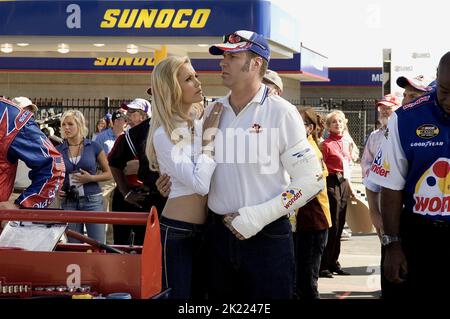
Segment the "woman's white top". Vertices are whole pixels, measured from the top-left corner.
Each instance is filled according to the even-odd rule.
[[[187,122],[183,122],[174,131],[172,135],[178,139],[181,135],[183,138],[178,142],[173,142],[165,131],[162,125],[156,130],[153,137],[153,141],[158,163],[161,174],[165,173],[170,176],[171,184],[171,190],[169,195],[169,199],[192,194],[206,195],[209,191],[211,178],[214,172],[216,165],[214,159],[209,156],[202,153],[202,146],[203,120],[194,120],[194,132],[187,127]]]

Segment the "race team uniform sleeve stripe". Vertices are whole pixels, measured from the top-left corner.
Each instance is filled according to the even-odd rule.
[[[132,140],[130,136],[129,130],[125,132],[125,137],[129,147],[134,156],[134,157],[138,156],[138,154]]]
[[[368,179],[369,182],[387,188],[394,190],[403,190],[406,182],[406,177],[408,170],[408,162],[401,143],[398,128],[398,118],[396,113],[394,112],[389,119],[388,124],[387,138],[384,139],[372,163]]]
[[[63,182],[65,174],[65,168],[63,158],[50,141],[40,130],[31,119],[20,131],[12,142],[8,151],[8,160],[16,162],[19,158],[31,169],[29,176],[32,182],[30,186],[14,201],[24,207],[30,207],[43,208],[48,206],[53,201]]]

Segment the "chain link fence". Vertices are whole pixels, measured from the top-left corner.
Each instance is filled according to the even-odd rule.
[[[110,99],[107,97],[103,99],[65,99],[43,98],[32,98],[31,100],[39,107],[35,117],[38,123],[41,124],[41,128],[46,125],[50,126],[54,129],[57,136],[60,136],[60,118],[63,113],[68,110],[78,110],[82,112],[86,120],[86,124],[89,130],[89,136],[91,136],[95,129],[96,124],[99,119],[104,118],[107,113],[111,114],[116,110],[120,108],[121,103],[130,101],[133,99],[123,100]]]
[[[312,106],[320,115],[325,115],[334,110],[339,110],[343,111],[348,119],[348,128],[351,135],[362,154],[366,138],[376,127],[376,115],[375,100],[335,99],[330,98],[326,99],[322,98],[304,98],[299,100],[290,100],[290,102],[298,107],[305,106]],[[132,98],[125,100],[111,99],[107,97],[103,99],[63,99],[41,98],[31,98],[39,109],[35,116],[39,123],[46,123],[55,129],[55,133],[59,132],[59,119],[63,112],[72,109],[80,110],[85,116],[90,134],[95,130],[96,122],[107,114],[111,114],[118,109],[123,102],[130,102]]]
[[[298,107],[307,107],[305,106],[313,107],[316,111],[323,116],[335,110],[340,110],[344,112],[348,120],[347,126],[350,134],[357,145],[362,156],[362,154],[367,136],[375,129],[377,120],[377,112],[375,106],[375,100],[373,99],[360,100],[356,99],[336,99],[330,98],[326,99],[322,98],[304,98],[299,100],[291,100],[290,102]]]

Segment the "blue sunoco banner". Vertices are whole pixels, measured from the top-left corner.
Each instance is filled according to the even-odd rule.
[[[220,36],[241,29],[252,30],[270,38],[270,29],[271,3],[266,0],[245,0],[241,1],[231,0],[199,0],[189,1],[181,0],[167,1],[163,0],[143,1],[73,1],[0,1],[0,35],[93,36],[174,37],[205,36]]]
[[[137,71],[144,72],[148,72],[152,71],[155,64],[155,57],[109,57],[87,58],[57,58],[51,57],[45,58],[17,57],[2,57],[0,60],[0,70],[15,71],[72,71],[103,72],[114,71],[133,72]],[[301,70],[303,56],[300,54],[294,54],[293,59],[271,59],[269,67],[274,70],[283,73],[303,73],[323,81],[328,79],[328,68],[322,65],[321,71],[318,65],[315,67],[308,67],[310,62],[304,62],[307,71]],[[219,59],[192,59],[192,64],[197,72],[220,72]]]

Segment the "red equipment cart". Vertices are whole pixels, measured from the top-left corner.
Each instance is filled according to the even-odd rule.
[[[112,247],[127,252],[123,254],[107,252],[103,249],[86,244],[67,244],[59,243],[54,251],[46,252],[0,247],[0,297],[5,296],[29,297],[51,295],[61,295],[70,297],[75,294],[90,292],[94,294],[101,294],[105,296],[115,292],[128,292],[132,298],[151,298],[161,293],[161,281],[162,271],[160,229],[156,208],[152,206],[151,213],[119,213],[52,210],[36,210],[28,209],[0,211],[0,221],[30,221],[34,222],[85,223],[147,225],[145,237],[143,246],[127,246],[113,245]],[[82,286],[71,290],[61,289],[55,291],[54,287],[66,287],[70,286],[69,282],[78,275]],[[88,289],[80,290],[81,287],[88,287]]]

